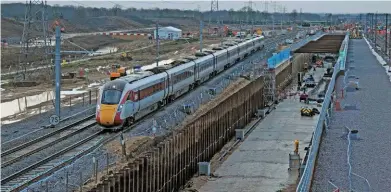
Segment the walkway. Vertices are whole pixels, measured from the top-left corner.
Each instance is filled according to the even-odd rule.
[[[311,139],[312,133],[317,122],[319,116],[309,117],[302,117],[300,114],[300,108],[306,104],[298,102],[298,98],[289,98],[278,104],[276,109],[269,114],[265,119],[260,122],[250,134],[217,170],[214,174],[219,178],[214,178],[208,181],[199,191],[206,192],[236,192],[240,191],[267,192],[274,192],[286,188],[295,183],[298,178],[297,170],[288,172],[289,162],[289,153],[292,153],[294,149],[294,140],[298,139],[300,142],[299,152],[302,159],[305,154],[304,148],[307,146]],[[325,70],[318,69],[314,74],[315,82],[319,81]]]
[[[346,125],[351,129],[357,129],[360,140],[351,140],[351,156],[350,160],[353,172],[368,179],[372,192],[383,191],[390,191],[391,187],[391,105],[391,84],[387,75],[384,69],[378,62],[372,53],[364,39],[350,40],[353,51],[353,64],[349,64],[355,67],[347,74],[354,75],[359,78],[360,90],[352,92],[348,92],[344,103],[356,106],[357,109],[346,109],[343,111],[334,113],[331,125],[324,135],[321,145],[312,188],[312,191],[334,191],[328,181],[329,179],[343,191],[348,191],[349,187],[347,155],[347,148],[348,142],[347,137],[343,133]],[[351,176],[352,189],[356,191],[369,191],[365,180],[353,175]],[[342,78],[339,78],[337,83],[342,84]]]

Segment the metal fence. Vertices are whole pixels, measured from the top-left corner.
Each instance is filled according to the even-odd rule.
[[[256,110],[263,107],[263,78],[260,77],[234,93],[229,97],[179,131],[174,132],[167,138],[151,150],[144,153],[134,160],[128,163],[124,168],[117,172],[107,176],[100,181],[95,180],[98,184],[89,191],[176,191],[188,181],[198,170],[198,162],[209,161],[213,156],[217,152],[235,135],[235,129],[240,129],[247,125],[253,118]],[[278,75],[286,75],[284,72]]]
[[[333,105],[334,99],[333,101],[332,95],[334,91],[334,84],[335,86],[337,76],[340,71],[345,69],[346,55],[338,58],[336,65],[334,66],[334,70],[333,75],[328,87],[320,114],[318,122],[313,134],[312,141],[310,144],[310,148],[308,156],[307,161],[302,163],[305,165],[304,171],[302,175],[299,183],[296,190],[298,192],[305,192],[310,191],[311,184],[315,167],[317,157],[322,135],[324,128],[328,126],[330,122],[331,114],[333,110]],[[347,34],[343,42],[343,50],[347,50],[349,38],[349,34]]]

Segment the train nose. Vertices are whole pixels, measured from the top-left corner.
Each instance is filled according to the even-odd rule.
[[[98,122],[102,125],[109,126],[114,125],[114,120],[115,118],[117,105],[101,105],[100,113],[100,122]]]

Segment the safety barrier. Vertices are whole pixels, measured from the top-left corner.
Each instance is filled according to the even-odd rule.
[[[344,47],[340,50],[344,50],[344,54],[339,57],[335,66],[334,67],[334,71],[330,82],[326,92],[324,102],[320,114],[319,119],[314,131],[312,141],[310,145],[309,153],[307,161],[303,163],[305,167],[299,183],[296,189],[296,192],[306,192],[310,191],[311,184],[314,170],[319,148],[324,126],[328,126],[331,114],[333,110],[333,100],[332,95],[334,91],[334,87],[336,82],[337,75],[340,71],[345,69],[346,55],[346,51],[348,47],[349,35],[350,34],[346,34],[345,38],[342,45]]]

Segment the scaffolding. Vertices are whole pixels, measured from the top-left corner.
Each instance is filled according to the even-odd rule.
[[[270,68],[266,66],[263,71],[264,85],[264,106],[272,106],[276,100],[276,79],[275,70],[274,68]]]

